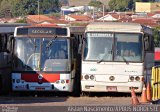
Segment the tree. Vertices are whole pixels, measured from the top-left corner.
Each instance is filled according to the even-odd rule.
[[[156,46],[158,44],[159,46],[160,40],[160,36],[159,38],[160,32],[160,27],[157,27],[153,29],[154,33],[154,41]]]
[[[140,0],[143,2],[155,2],[155,0]]]
[[[26,18],[22,18],[24,19],[17,20],[15,23],[27,23]]]
[[[101,8],[103,4],[102,2],[94,0],[91,0],[88,5],[91,6],[98,8]]]
[[[47,13],[56,12],[60,12],[61,2],[58,0],[41,0],[40,5],[43,13]]]
[[[11,17],[12,15],[11,10],[12,12],[12,7],[14,3],[14,1],[16,2],[16,0],[5,0],[1,0],[0,3],[0,16],[3,17]]]
[[[4,0],[0,0],[0,5],[1,3],[1,2]]]
[[[38,3],[37,5],[37,0],[19,0],[19,2],[14,5],[12,11],[13,15],[15,16],[19,16],[32,15],[37,13],[37,9]]]
[[[18,16],[33,15],[38,13],[38,1],[39,1],[40,9],[39,7],[40,11],[40,14],[56,12],[60,12],[60,10],[61,4],[59,0],[4,0],[0,0],[0,12],[1,16],[0,14],[1,18],[2,16],[6,17],[6,14],[10,13],[12,17],[13,16],[16,17]]]
[[[132,0],[110,0],[108,6],[109,4],[109,6],[111,10],[120,11],[124,11],[128,9],[130,4],[132,3]],[[131,7],[132,7],[132,6],[131,5]]]
[[[153,2],[156,0],[110,0],[108,6],[109,4],[110,10],[123,11],[125,11],[129,9],[130,10],[134,9],[135,7],[135,2]]]

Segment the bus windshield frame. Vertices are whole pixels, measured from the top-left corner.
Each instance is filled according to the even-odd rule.
[[[102,62],[127,62],[125,63],[132,62],[143,62],[143,55],[144,51],[143,44],[143,33],[129,33],[123,32],[125,33],[119,32],[86,32],[85,34],[83,48],[83,53],[82,55],[83,61],[91,61],[99,63]]]
[[[13,67],[15,72],[16,71],[20,72],[27,71],[32,71],[51,72],[68,72],[71,70],[70,63],[70,43],[69,38],[63,37],[55,37],[51,38],[47,37],[31,37],[15,37],[15,42],[14,53],[16,60],[15,58],[15,63]]]

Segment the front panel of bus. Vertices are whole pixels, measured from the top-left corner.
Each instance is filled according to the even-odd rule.
[[[142,40],[143,35],[140,33],[124,33],[102,32],[87,32],[85,35],[82,59],[83,57],[82,66],[82,76],[81,83],[82,91],[99,92],[130,92],[131,87],[134,87],[136,92],[141,92],[142,90],[143,78],[144,73],[143,72],[144,68],[143,67],[143,43],[142,45],[143,39]]]
[[[15,37],[14,42],[14,63],[13,67],[14,71],[12,74],[12,89],[15,91],[72,91],[71,82],[72,84],[71,77],[71,62],[70,39],[66,37],[52,36],[54,37],[44,36],[37,36],[39,35],[31,37],[27,36],[21,37],[22,36]]]

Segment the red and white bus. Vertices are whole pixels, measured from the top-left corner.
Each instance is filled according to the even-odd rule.
[[[36,26],[32,26],[18,27],[15,29],[14,38],[12,43],[14,43],[13,67],[12,78],[12,90],[15,91],[59,91],[72,92],[77,89],[75,88],[80,88],[80,73],[78,72],[80,68],[79,68],[75,66],[79,66],[80,63],[78,63],[79,59],[77,59],[78,55],[78,51],[79,43],[80,36],[78,37],[73,36],[71,37],[72,32],[69,30],[72,28],[66,27],[62,27],[54,25],[55,26],[49,25],[50,26],[42,25],[38,25]],[[77,35],[84,35],[81,33]]]

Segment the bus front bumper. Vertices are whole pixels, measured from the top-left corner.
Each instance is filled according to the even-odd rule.
[[[109,83],[103,82],[87,81],[81,81],[81,86],[82,92],[116,92],[129,93],[131,92],[131,88],[135,88],[134,89],[136,93],[140,93],[142,92],[142,88],[143,84],[142,82],[135,82],[119,83]]]
[[[13,84],[12,86],[12,90],[15,91],[62,91],[71,92],[72,91],[70,87],[70,84],[63,84],[49,83],[37,84],[39,83],[27,83],[21,84],[22,83],[18,84]]]

